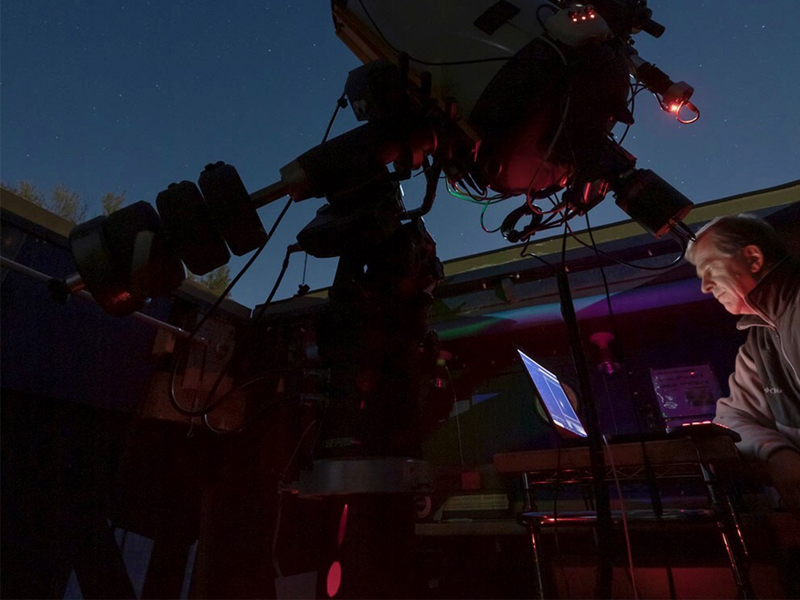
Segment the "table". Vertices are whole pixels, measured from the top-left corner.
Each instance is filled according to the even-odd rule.
[[[625,524],[652,523],[667,526],[672,522],[695,522],[704,520],[716,523],[729,560],[732,574],[742,598],[754,598],[747,571],[747,550],[739,522],[739,517],[729,494],[729,487],[719,475],[729,468],[737,468],[741,461],[732,439],[726,435],[688,436],[605,445],[603,449],[605,461],[604,481],[620,484],[663,481],[668,479],[701,482],[706,492],[707,509],[662,508],[660,496],[649,510],[613,511],[612,518],[616,524],[625,520]],[[560,524],[592,526],[597,522],[594,510],[550,512],[536,510],[535,491],[543,487],[571,483],[588,485],[592,481],[589,448],[583,446],[496,454],[492,460],[498,473],[521,476],[526,498],[525,511],[518,517],[531,536],[535,570],[540,599],[545,597],[541,566],[543,561],[540,536],[542,528]]]

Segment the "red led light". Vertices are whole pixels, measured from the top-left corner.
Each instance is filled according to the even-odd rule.
[[[111,304],[115,304],[122,303],[127,301],[133,296],[128,292],[123,290],[116,296],[111,299]]]
[[[347,522],[348,510],[348,506],[346,503],[343,508],[340,520],[338,532],[337,541],[338,546],[341,546],[343,542],[346,530]]]
[[[326,591],[329,598],[333,598],[338,593],[341,583],[342,571],[341,564],[337,561],[333,562],[328,571],[326,582]]]

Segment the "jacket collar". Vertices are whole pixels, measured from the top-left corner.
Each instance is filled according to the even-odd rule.
[[[800,261],[792,257],[785,257],[765,275],[747,297],[747,302],[759,313],[755,315],[745,315],[737,322],[737,329],[744,329],[754,326],[771,326],[778,322],[790,303],[794,302],[800,292]]]

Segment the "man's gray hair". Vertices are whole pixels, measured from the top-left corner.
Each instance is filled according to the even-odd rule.
[[[748,245],[755,245],[762,251],[766,267],[774,265],[787,255],[787,249],[777,233],[771,225],[756,216],[746,213],[742,214],[717,217],[700,229],[696,234],[696,240],[689,243],[686,253],[686,259],[694,265],[694,246],[702,237],[711,236],[717,249],[726,256],[734,256],[738,254]]]

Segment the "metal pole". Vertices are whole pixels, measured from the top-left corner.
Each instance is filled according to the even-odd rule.
[[[51,281],[63,281],[1,256],[0,257],[0,266],[22,273],[34,279],[47,284]],[[135,312],[128,316],[135,319],[152,325],[156,327],[170,332],[182,338],[189,338],[191,333],[179,327],[170,324],[140,312]],[[96,303],[94,297],[86,290],[80,289],[72,294],[78,296]],[[191,342],[207,346],[210,342],[205,338],[195,335],[191,340]],[[71,288],[75,285],[73,281]]]
[[[613,541],[612,522],[609,495],[604,480],[605,470],[603,449],[595,401],[591,385],[591,379],[585,355],[567,273],[562,269],[557,271],[557,278],[562,314],[568,333],[570,346],[574,364],[577,373],[583,406],[588,439],[589,451],[597,524],[598,573],[596,598],[610,598],[612,586],[612,553]]]
[[[281,198],[289,193],[289,186],[280,180],[250,194],[250,198],[257,209]]]

